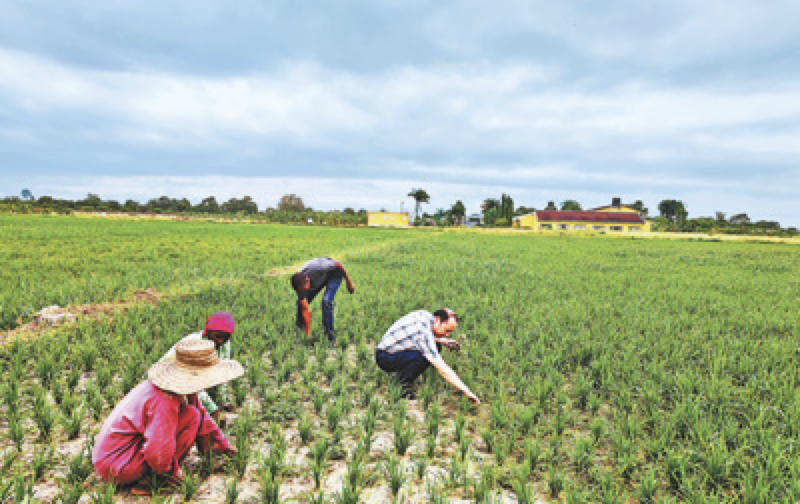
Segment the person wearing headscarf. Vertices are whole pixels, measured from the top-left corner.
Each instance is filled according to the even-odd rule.
[[[214,313],[207,318],[203,331],[190,334],[179,340],[159,361],[171,361],[175,359],[175,348],[180,341],[197,340],[203,339],[212,341],[220,359],[231,359],[231,340],[235,327],[235,320],[229,312],[224,311]],[[205,390],[198,393],[198,398],[215,422],[221,424],[221,413],[220,408]],[[218,398],[224,406],[228,403],[227,386],[221,385],[216,390]]]

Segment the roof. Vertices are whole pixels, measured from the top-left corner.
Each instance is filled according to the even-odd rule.
[[[622,207],[628,208],[632,210],[639,211],[633,204],[622,204],[618,205],[605,205],[589,209],[587,210],[590,211],[598,211],[603,209],[620,208],[624,208]]]
[[[629,223],[645,224],[645,220],[638,214],[625,212],[606,212],[584,211],[536,211],[538,220],[543,222],[550,221],[587,222]]]

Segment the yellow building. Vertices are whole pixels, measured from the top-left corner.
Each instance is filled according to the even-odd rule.
[[[395,227],[410,227],[410,222],[409,213],[405,212],[368,212],[368,226]]]
[[[623,232],[651,232],[651,224],[637,211],[617,211],[617,206],[612,210],[572,211],[539,211],[513,218],[513,227],[518,229],[571,231],[582,232],[606,232],[610,233]]]

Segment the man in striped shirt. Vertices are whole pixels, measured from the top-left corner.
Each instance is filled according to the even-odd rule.
[[[459,322],[456,315],[451,309],[443,308],[432,313],[422,310],[410,313],[393,324],[376,346],[375,358],[379,367],[386,372],[396,373],[396,378],[404,390],[404,397],[413,398],[413,382],[432,364],[445,380],[465,394],[471,402],[479,404],[479,400],[440,356],[441,347],[454,348],[459,342],[445,337],[457,328]]]

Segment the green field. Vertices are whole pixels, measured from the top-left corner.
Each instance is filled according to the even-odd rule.
[[[1,349],[0,485],[13,499],[31,490],[40,500],[74,502],[82,495],[103,492],[80,450],[114,405],[176,340],[201,328],[207,314],[227,309],[237,318],[233,355],[245,365],[246,376],[232,384],[238,414],[225,430],[240,448],[239,459],[207,461],[193,455],[186,467],[200,487],[183,489],[197,500],[224,501],[236,487],[240,500],[268,498],[278,484],[281,501],[312,502],[324,491],[324,502],[391,501],[393,486],[407,501],[608,502],[800,502],[800,323],[800,249],[793,245],[667,241],[618,238],[480,234],[450,231],[347,229],[185,222],[117,221],[63,217],[3,216],[0,221],[2,331],[27,323],[43,306],[97,303],[124,298],[147,287],[166,294],[159,304],[142,303],[108,317],[84,319]],[[450,306],[460,315],[465,347],[443,356],[484,403],[474,408],[429,369],[415,401],[394,400],[385,375],[374,365],[373,346],[393,321],[411,310]],[[294,327],[294,298],[284,268],[322,254],[343,260],[357,288],[352,297],[343,288],[337,296],[337,347],[306,345]],[[312,305],[316,335],[322,340],[319,301]],[[135,501],[123,490],[116,496],[125,501]],[[410,448],[401,446],[411,431]]]

